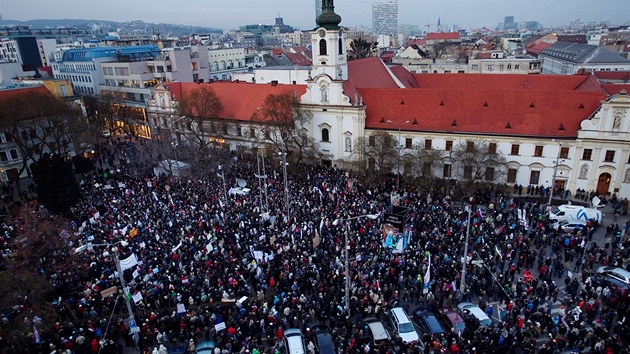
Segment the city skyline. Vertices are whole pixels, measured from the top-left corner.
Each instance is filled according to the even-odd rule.
[[[91,3],[86,7],[85,1],[73,0],[62,0],[55,6],[44,0],[5,1],[0,1],[0,13],[3,19],[12,20],[51,19],[75,19],[125,21],[141,20],[145,22],[177,24],[228,29],[234,29],[241,25],[258,23],[273,24],[274,18],[280,14],[286,24],[305,30],[315,28],[315,0],[303,0],[299,3],[291,0],[271,0],[263,3],[251,0],[238,0],[228,6],[216,0],[188,0],[184,6],[165,0],[154,0],[150,6],[140,0],[114,0]],[[582,23],[607,21],[618,26],[630,22],[630,2],[626,0],[611,0],[604,6],[593,6],[592,1],[580,0],[564,0],[553,2],[534,0],[526,3],[513,1],[500,3],[488,0],[480,0],[474,3],[464,0],[447,0],[429,5],[411,0],[398,0],[399,12],[399,24],[417,25],[421,29],[435,25],[439,16],[443,25],[451,27],[455,24],[464,28],[494,28],[507,16],[514,16],[516,23],[527,21],[537,21],[546,27],[566,25],[578,18]],[[383,1],[336,0],[335,10],[342,18],[342,25],[349,27],[370,27],[372,18],[372,4]]]

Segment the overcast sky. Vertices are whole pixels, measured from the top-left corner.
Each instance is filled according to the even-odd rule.
[[[0,11],[2,18],[15,20],[80,18],[118,21],[141,20],[145,22],[181,24],[223,28],[236,28],[240,25],[257,23],[272,24],[279,11],[284,23],[300,29],[314,28],[315,0],[185,0],[181,1],[159,0],[0,0]],[[443,25],[451,26],[456,24],[466,28],[495,27],[506,16],[514,16],[516,22],[529,21],[538,21],[545,26],[568,25],[571,20],[579,19],[583,22],[596,21],[609,21],[613,24],[622,24],[630,21],[630,0],[608,0],[599,2],[594,0],[499,0],[399,0],[399,24],[419,25],[423,31],[427,24],[435,25],[439,16]],[[384,1],[348,0],[335,0],[335,12],[342,17],[342,25],[349,27],[362,26],[371,27],[371,3]]]

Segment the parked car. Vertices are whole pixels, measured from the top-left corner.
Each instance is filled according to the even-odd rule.
[[[620,280],[607,274],[596,273],[591,276],[591,282],[592,286],[596,287],[600,287],[615,286],[624,290],[630,290],[630,284]]]
[[[105,129],[103,130],[102,130],[100,134],[102,138],[103,137],[107,138],[111,137],[111,132],[109,130]]]
[[[480,307],[469,302],[462,302],[457,305],[457,308],[460,314],[465,318],[468,316],[470,316],[476,320],[479,324],[479,325],[483,327],[491,325],[492,323],[491,319],[487,315]]]
[[[213,340],[207,340],[197,344],[195,348],[195,353],[198,354],[210,354],[214,353],[214,349],[216,348],[216,342]]]
[[[323,354],[336,354],[336,351],[333,337],[329,329],[326,325],[322,324],[318,324],[311,327],[316,339],[314,343],[318,353]]]
[[[297,328],[291,328],[284,331],[284,343],[285,349],[287,354],[305,354],[306,350],[303,339],[301,330]]]
[[[558,231],[564,232],[567,233],[571,233],[575,231],[580,231],[586,227],[586,223],[581,221],[563,221],[561,222],[556,222],[552,224],[552,228]]]
[[[445,332],[443,328],[440,324],[436,316],[429,312],[421,309],[417,309],[413,311],[413,316],[416,323],[423,333],[428,334],[435,336],[441,336]]]
[[[365,335],[371,339],[372,344],[376,347],[383,347],[388,345],[391,340],[391,336],[387,331],[383,323],[376,318],[372,317],[368,317],[363,320],[366,328]]]
[[[459,334],[463,333],[466,328],[465,320],[462,318],[458,312],[450,308],[441,308],[437,310],[436,317],[441,321],[444,326],[444,328]]]
[[[630,284],[630,272],[622,268],[619,268],[607,266],[602,266],[597,269],[597,273],[607,275],[607,276],[618,280],[625,283],[626,284]]]
[[[397,307],[390,310],[389,315],[392,327],[395,333],[401,338],[404,343],[410,343],[419,341],[419,336],[415,329],[415,328],[404,309],[401,307]]]

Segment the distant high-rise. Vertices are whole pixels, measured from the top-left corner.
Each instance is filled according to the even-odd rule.
[[[503,25],[503,29],[506,30],[515,29],[517,28],[517,24],[514,21],[514,16],[505,16]]]
[[[392,1],[372,4],[372,30],[374,34],[382,34],[391,35],[397,33],[398,23],[398,4],[397,0]]]
[[[315,5],[316,13],[315,18],[319,17],[321,15],[322,11],[322,0],[315,0]]]

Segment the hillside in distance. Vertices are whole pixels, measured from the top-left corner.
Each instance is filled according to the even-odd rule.
[[[86,30],[105,34],[109,32],[117,31],[122,34],[159,33],[168,37],[181,36],[185,36],[194,33],[221,33],[222,29],[206,27],[160,23],[146,23],[140,20],[121,22],[104,20],[82,19],[36,19],[23,21],[19,20],[4,19],[0,21],[0,28],[18,26],[27,26],[32,29],[48,29],[73,28],[81,30]]]

